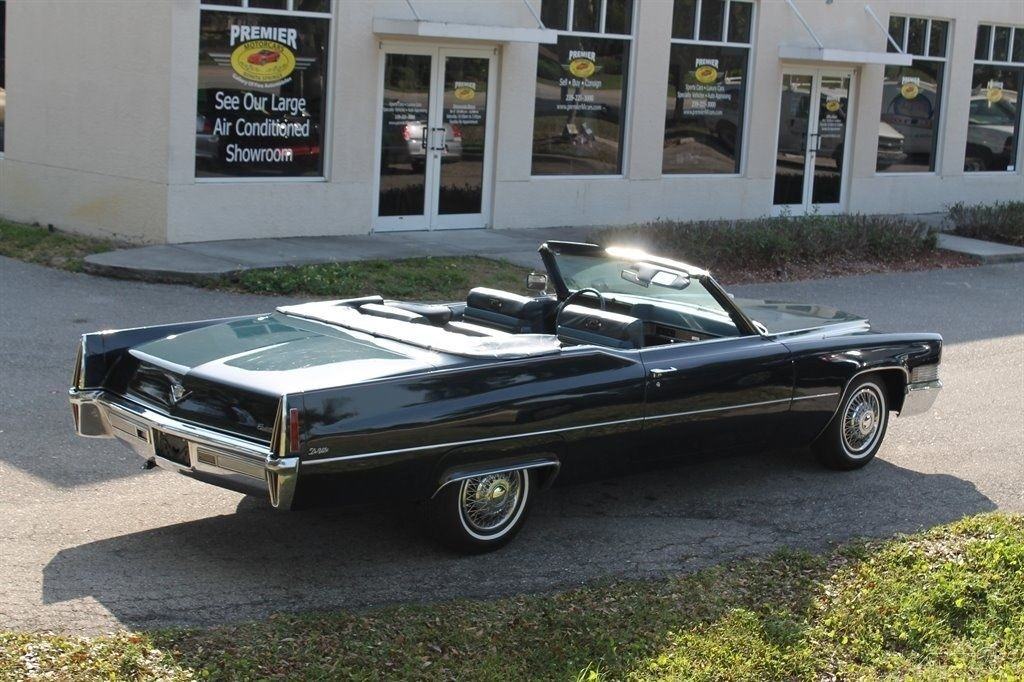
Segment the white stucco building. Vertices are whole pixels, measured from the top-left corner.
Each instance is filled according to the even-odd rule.
[[[984,202],[1024,198],[1019,102],[1024,72],[1024,3],[1012,0],[288,0],[5,0],[0,78],[0,216],[77,231],[155,242],[363,233],[371,231],[623,224],[661,219],[750,218],[781,211],[900,213],[939,211],[953,201]]]

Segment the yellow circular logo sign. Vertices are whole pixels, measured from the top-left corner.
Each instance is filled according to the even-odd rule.
[[[828,100],[825,105],[826,110],[833,113],[838,111],[841,107],[839,100]]]
[[[231,65],[236,74],[245,80],[262,84],[279,82],[286,78],[295,70],[296,60],[294,53],[285,45],[276,41],[264,40],[255,40],[242,43],[235,48],[231,55]]]
[[[1002,88],[989,86],[986,91],[986,97],[988,101],[993,104],[997,103],[1001,101],[1003,97],[1003,92]]]
[[[909,100],[917,97],[919,93],[919,86],[911,81],[902,85],[900,90],[901,94],[904,98]]]
[[[703,84],[710,84],[716,81],[718,77],[718,71],[713,66],[705,65],[696,69],[694,73],[697,81]]]
[[[462,86],[454,89],[454,94],[455,98],[464,101],[468,101],[474,98],[476,93],[473,88],[466,86]]]
[[[576,58],[571,61],[568,68],[571,74],[579,78],[588,78],[594,74],[596,70],[596,65],[592,60],[585,58]]]

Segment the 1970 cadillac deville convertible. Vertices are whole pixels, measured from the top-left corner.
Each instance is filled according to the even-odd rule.
[[[81,436],[118,438],[134,448],[148,463],[229,489],[267,494],[273,507],[286,510],[325,497],[342,502],[426,500],[436,534],[449,544],[468,551],[490,550],[507,542],[523,524],[531,499],[561,470],[607,471],[609,462],[631,466],[663,458],[809,444],[828,468],[853,469],[869,463],[881,446],[890,413],[909,415],[929,409],[938,391],[941,336],[931,333],[876,333],[864,319],[821,306],[733,299],[701,268],[635,251],[568,242],[547,242],[540,249],[548,275],[530,275],[531,297],[482,287],[471,291],[465,303],[429,304],[384,300],[378,296],[283,306],[267,314],[86,334],[81,339],[70,398],[77,431]]]

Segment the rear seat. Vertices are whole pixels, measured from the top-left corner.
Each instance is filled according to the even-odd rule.
[[[477,287],[469,292],[463,318],[466,322],[493,328],[512,333],[536,333],[540,334],[548,332],[546,319],[557,302],[551,298],[533,298],[491,288]]]
[[[644,336],[642,320],[631,316],[600,310],[578,305],[568,305],[560,312],[557,322],[557,334],[559,339],[571,344],[589,344],[624,349],[637,349],[642,347]]]

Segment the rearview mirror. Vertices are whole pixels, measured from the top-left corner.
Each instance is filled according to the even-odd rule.
[[[532,272],[527,276],[526,285],[527,290],[543,292],[546,291],[548,282],[548,276],[543,273]]]
[[[648,287],[652,284],[668,288],[679,290],[685,289],[690,283],[690,279],[687,273],[665,269],[655,265],[641,262],[621,271],[621,278],[644,287]]]

